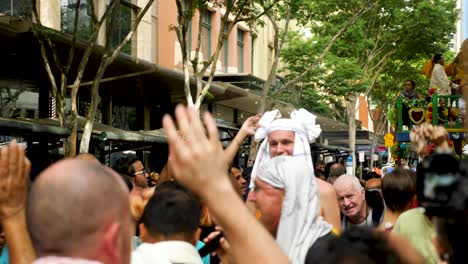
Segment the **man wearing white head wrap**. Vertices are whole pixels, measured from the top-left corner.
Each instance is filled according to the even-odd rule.
[[[321,133],[320,126],[315,123],[316,117],[305,109],[301,109],[291,112],[291,119],[281,119],[280,111],[276,110],[264,113],[262,117],[259,121],[259,127],[256,132],[254,140],[258,141],[265,139],[260,146],[251,175],[251,181],[250,186],[252,190],[255,184],[254,181],[262,165],[272,158],[278,156],[286,155],[296,157],[305,161],[313,175],[313,165],[310,148],[309,144],[315,140]],[[334,188],[328,183],[322,180],[318,179],[317,184],[319,190],[321,203],[320,204],[320,213],[326,221],[332,224],[335,228],[338,233],[341,228],[339,207],[336,198],[336,194]]]
[[[277,242],[287,255],[292,263],[304,263],[305,257],[309,248],[320,238],[331,233],[332,226],[323,220],[320,214],[319,196],[317,184],[313,173],[305,160],[297,157],[281,156],[272,159],[263,164],[259,172],[255,181],[255,193],[253,200],[261,213],[260,220],[276,239]],[[277,200],[275,204],[270,203],[273,200]]]

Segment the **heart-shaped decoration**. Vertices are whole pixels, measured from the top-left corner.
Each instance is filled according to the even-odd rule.
[[[410,120],[415,124],[417,125],[423,122],[424,121],[425,113],[425,109],[420,107],[413,107],[408,111]]]

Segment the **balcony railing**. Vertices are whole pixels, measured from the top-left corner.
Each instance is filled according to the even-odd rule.
[[[445,127],[448,132],[463,132],[464,110],[465,107],[463,102],[462,111],[460,111],[460,106],[464,100],[459,96],[442,96],[434,93],[430,99],[431,100],[411,99],[399,96],[396,101],[397,125],[397,132],[407,132],[414,126],[421,124],[425,122],[435,125],[441,125]]]

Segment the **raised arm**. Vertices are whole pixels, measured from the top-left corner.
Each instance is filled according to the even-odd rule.
[[[0,161],[0,219],[5,235],[8,247],[10,263],[19,264],[28,264],[33,262],[36,258],[33,246],[26,225],[26,216],[25,209],[26,205],[30,170],[31,166],[30,162],[25,156],[25,148],[13,142],[8,147],[1,148]]]
[[[171,117],[165,116],[163,122],[164,128],[168,136],[170,157],[169,164],[176,180],[184,185],[198,195],[210,210],[224,230],[224,234],[231,245],[232,253],[237,263],[289,263],[287,258],[272,237],[248,211],[234,190],[228,178],[226,165],[221,144],[218,138],[218,133],[214,119],[207,113],[204,117],[208,133],[208,138],[202,124],[195,112],[179,105],[176,109],[177,122],[181,132],[179,137]]]
[[[243,143],[246,138],[250,136],[253,136],[258,128],[258,121],[260,120],[261,116],[257,115],[256,116],[252,116],[250,117],[245,121],[240,129],[234,138],[228,146],[224,151],[224,156],[226,164],[230,164],[239,150]]]

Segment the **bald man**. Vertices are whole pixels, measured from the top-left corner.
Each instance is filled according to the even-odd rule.
[[[333,184],[339,176],[340,176],[346,173],[344,166],[340,163],[333,163],[335,164],[331,165],[328,180],[328,182],[333,185]]]
[[[93,161],[71,159],[57,162],[42,172],[32,186],[27,211],[27,223],[33,243],[39,259],[33,263],[37,264],[50,263],[89,263],[84,261],[94,261],[98,263],[129,263],[131,235],[133,230],[130,211],[128,191],[122,179],[113,171]]]
[[[345,174],[337,178],[333,186],[336,192],[338,201],[342,215],[342,219],[341,223],[342,231],[348,230],[352,226],[377,226],[380,222],[380,216],[373,216],[371,208],[367,204],[365,198],[365,190],[361,185],[357,177]]]

